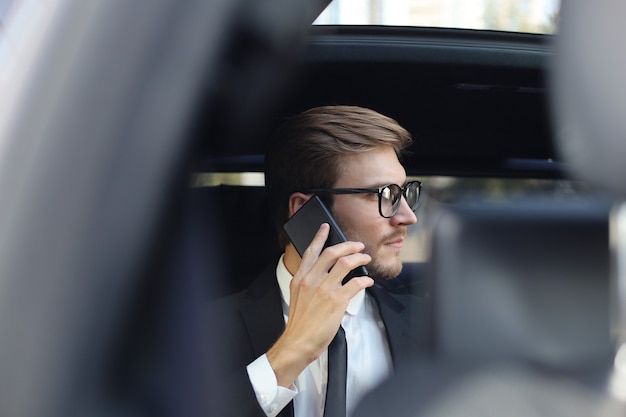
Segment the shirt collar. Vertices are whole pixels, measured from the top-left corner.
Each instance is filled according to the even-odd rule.
[[[279,260],[276,270],[276,274],[282,297],[284,303],[289,307],[290,297],[289,285],[293,277],[284,265],[283,259],[284,255],[282,255]],[[347,307],[346,312],[351,315],[357,315],[362,307],[365,295],[365,290],[363,289],[356,294],[350,301]]]

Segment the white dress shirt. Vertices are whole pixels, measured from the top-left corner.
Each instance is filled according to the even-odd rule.
[[[363,289],[351,299],[341,324],[345,331],[348,350],[347,395],[347,415],[350,416],[361,397],[392,373],[392,363],[384,326],[376,304]],[[275,417],[293,398],[295,417],[323,417],[327,380],[327,352],[325,352],[299,375],[291,389],[278,386],[275,375],[265,354],[248,365],[247,370],[258,401],[268,417]],[[277,266],[276,273],[282,296],[284,319],[288,321],[288,308],[290,299],[289,284],[293,277],[286,268],[281,257]]]

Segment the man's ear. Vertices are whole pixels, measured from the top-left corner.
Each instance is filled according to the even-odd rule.
[[[292,194],[289,198],[289,203],[288,201],[289,209],[289,217],[293,216],[294,213],[303,205],[308,201],[311,196],[300,192],[297,192]]]

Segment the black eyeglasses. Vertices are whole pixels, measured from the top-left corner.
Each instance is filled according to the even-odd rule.
[[[396,184],[391,184],[378,188],[343,188],[321,189],[312,189],[307,193],[320,194],[364,194],[369,193],[378,195],[378,205],[380,215],[385,218],[390,218],[396,215],[399,209],[401,200],[401,196],[404,196],[411,210],[415,211],[418,206],[422,182],[416,181],[410,181],[403,188]]]

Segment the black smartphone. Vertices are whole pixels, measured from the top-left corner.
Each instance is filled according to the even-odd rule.
[[[322,223],[327,223],[330,225],[329,235],[323,248],[347,241],[345,236],[339,227],[328,209],[318,196],[312,196],[284,225],[284,229],[292,243],[302,258],[305,250],[310,244]],[[362,265],[349,273],[343,280],[344,285],[350,278],[356,276],[364,276],[368,275],[367,269]]]

